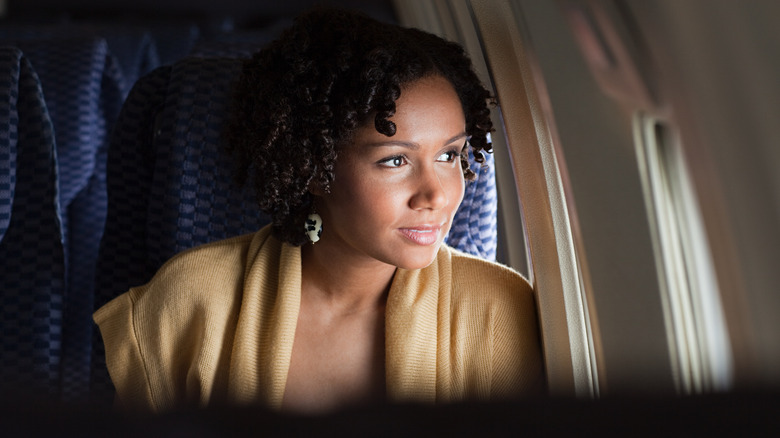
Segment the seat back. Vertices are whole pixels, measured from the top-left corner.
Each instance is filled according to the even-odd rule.
[[[121,293],[148,280],[158,268],[148,259],[147,240],[147,220],[155,157],[154,141],[157,128],[156,119],[164,105],[171,67],[163,65],[144,76],[135,83],[123,105],[110,139],[106,174],[108,202],[105,228],[101,240],[95,282],[94,306],[92,310],[96,310]],[[106,368],[104,346],[97,327],[93,325],[92,360],[90,387],[90,397],[96,401],[111,402],[114,390]]]
[[[255,231],[271,221],[260,211],[249,189],[239,189],[234,182],[232,160],[224,151],[221,136],[223,122],[228,113],[229,91],[240,68],[240,63],[230,59],[206,59],[188,58],[173,64],[164,109],[159,116],[159,127],[155,143],[156,159],[149,208],[150,215],[147,239],[150,259],[158,266],[180,251],[205,243]]]
[[[106,40],[107,46],[111,56],[114,56],[121,70],[124,81],[123,97],[126,96],[132,86],[139,78],[160,65],[156,42],[149,30],[140,25],[135,25],[119,20],[110,20],[108,21],[95,21],[75,23],[66,28],[69,32],[78,32],[98,36]]]
[[[191,58],[155,70],[137,82],[125,103],[112,137],[108,166],[108,213],[104,236],[101,246],[97,280],[96,308],[133,286],[147,282],[164,262],[180,251],[201,244],[255,231],[270,221],[260,210],[251,194],[235,187],[232,176],[232,161],[223,153],[220,138],[221,125],[227,112],[228,91],[240,65],[232,59],[228,61]],[[92,388],[98,397],[105,396],[111,384],[105,370],[102,344],[96,346]]]
[[[231,83],[241,65],[233,59],[186,58],[172,65],[158,68],[137,82],[124,105],[111,141],[108,166],[108,191],[109,197],[107,221],[100,251],[96,305],[101,305],[131,287],[146,283],[164,262],[180,251],[202,244],[254,231],[270,221],[259,209],[250,193],[235,186],[232,176],[232,161],[223,151],[220,136],[227,107]]]
[[[0,218],[7,218],[7,226],[0,242],[0,364],[0,393],[18,392],[27,396],[59,396],[62,352],[62,322],[64,306],[66,273],[57,178],[57,157],[52,125],[44,99],[40,81],[31,65],[18,48],[0,48],[0,126],[0,188],[3,209]]]
[[[105,222],[107,199],[105,186],[107,143],[108,134],[115,120],[125,93],[124,79],[114,57],[110,54],[106,41],[78,30],[72,34],[63,32],[21,35],[14,42],[30,61],[39,77],[56,138],[58,165],[59,202],[62,212],[61,221],[66,260],[67,278],[63,318],[58,324],[62,327],[62,394],[65,399],[78,399],[86,397],[90,374],[94,280],[99,245]]]

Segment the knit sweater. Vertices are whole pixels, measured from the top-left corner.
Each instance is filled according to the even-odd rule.
[[[165,264],[148,284],[130,290],[99,309],[94,316],[105,342],[107,365],[121,404],[157,411],[188,405],[260,403],[275,409],[281,408],[297,324],[301,292],[301,250],[275,239],[267,226],[259,232],[201,246],[181,253]],[[398,269],[391,284],[386,306],[385,349],[386,391],[389,402],[449,402],[463,400],[493,400],[538,392],[544,385],[538,324],[532,288],[520,275],[510,269],[460,253],[443,245],[433,263],[424,269],[411,271]]]

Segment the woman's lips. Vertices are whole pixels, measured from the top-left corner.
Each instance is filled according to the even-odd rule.
[[[427,246],[432,245],[437,242],[441,228],[441,226],[417,226],[419,227],[401,228],[398,230],[410,240],[418,245]]]

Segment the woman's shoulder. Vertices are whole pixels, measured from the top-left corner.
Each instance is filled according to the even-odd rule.
[[[453,299],[487,301],[504,305],[520,305],[524,306],[534,302],[534,293],[531,285],[521,274],[511,268],[495,262],[485,260],[459,251],[449,247],[452,271]]]
[[[238,270],[243,271],[248,254],[248,249],[257,233],[252,233],[212,242],[194,247],[183,251],[175,255],[163,264],[152,279],[151,282],[168,281],[173,280],[194,283],[212,278],[220,278],[219,274],[226,274]]]
[[[243,294],[244,274],[252,258],[252,247],[264,234],[260,232],[214,242],[183,251],[165,263],[148,283],[131,289],[100,308],[93,316],[100,329],[106,349],[106,360],[120,399],[126,403],[158,409],[198,397],[190,393],[189,380],[193,375],[202,376],[203,382],[210,382],[214,374],[224,372],[216,365],[223,356],[221,349],[224,340],[232,337],[241,307]],[[208,385],[195,390],[208,391]]]
[[[192,308],[202,304],[215,309],[226,306],[230,307],[238,297],[243,281],[243,276],[249,256],[249,249],[259,233],[253,233],[204,244],[178,253],[162,265],[148,283],[132,288],[99,310],[96,317],[101,313],[108,313],[112,307],[130,307],[136,311],[160,309]]]
[[[184,292],[188,291],[193,292],[210,286],[219,285],[237,276],[242,276],[249,256],[248,250],[256,234],[247,234],[198,246],[179,253],[166,262],[157,272],[147,286],[163,287]]]

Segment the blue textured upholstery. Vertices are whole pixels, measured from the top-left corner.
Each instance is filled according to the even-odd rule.
[[[47,43],[40,52],[29,54],[34,63],[45,57],[51,64],[41,73],[41,80],[53,121],[61,159],[59,168],[63,208],[67,209],[68,235],[67,243],[69,275],[63,351],[63,394],[67,399],[84,397],[89,386],[92,330],[91,314],[93,309],[94,280],[99,244],[105,221],[107,206],[106,183],[106,158],[109,132],[116,118],[124,96],[124,82],[115,60],[109,53],[105,39],[79,39],[71,41],[64,40],[59,44]]]
[[[13,48],[1,48],[0,53],[0,153],[0,162],[9,163],[7,178],[4,167],[0,180],[14,183],[7,198],[4,184],[0,183],[5,211],[10,211],[10,221],[0,244],[0,350],[0,388],[4,391],[22,391],[27,396],[58,396],[62,343],[62,324],[65,288],[65,257],[62,240],[57,179],[57,158],[52,123],[48,114],[39,79],[20,50]]]
[[[188,55],[195,43],[201,35],[201,31],[198,25],[193,22],[165,20],[154,21],[144,20],[144,25],[150,32],[156,44],[160,65],[170,65]]]
[[[5,25],[0,27],[0,39],[7,41],[57,41],[63,39],[71,41],[78,40],[86,41],[103,39],[107,42],[108,55],[115,58],[114,62],[121,72],[123,80],[120,85],[123,92],[123,97],[127,95],[132,84],[141,76],[160,65],[159,58],[154,40],[150,32],[146,28],[125,24],[121,22],[67,22],[59,24],[27,24]],[[25,47],[25,42],[20,44]]]
[[[94,35],[106,40],[110,55],[115,57],[120,68],[124,79],[123,97],[125,97],[134,83],[141,77],[160,65],[156,43],[149,30],[143,27],[130,25],[123,22],[92,22],[79,24],[72,30]]]
[[[8,49],[4,48],[2,52],[3,56],[3,63],[0,72],[2,79],[0,93],[2,93],[2,102],[0,102],[0,241],[1,243],[10,223],[12,207],[16,184],[16,166],[18,134],[17,130],[18,122],[18,114],[16,108],[16,102],[18,98],[19,66],[13,55],[22,56],[13,53]]]
[[[240,68],[240,61],[224,59],[187,58],[172,65],[159,68],[137,82],[125,103],[112,138],[108,168],[108,216],[100,254],[97,306],[132,287],[145,283],[164,262],[179,251],[204,243],[254,231],[269,221],[258,209],[251,194],[239,191],[233,184],[230,160],[222,151],[219,139],[231,82]]]
[[[108,209],[105,228],[100,247],[95,293],[95,310],[121,293],[150,279],[158,267],[153,263],[148,255],[147,244],[148,212],[155,157],[155,139],[158,126],[157,119],[164,105],[171,67],[165,66],[154,70],[137,81],[121,109],[110,143],[107,166]],[[94,399],[109,401],[113,394],[113,388],[105,365],[104,348],[99,331],[94,326],[93,337],[93,361],[91,381],[91,394]]]
[[[155,163],[155,139],[158,126],[157,118],[164,105],[171,67],[165,66],[154,70],[137,81],[123,105],[110,140],[107,165],[107,182],[108,204],[106,223],[100,247],[94,307],[98,308],[122,292],[151,278],[157,268],[148,258],[147,244],[148,210]]]
[[[469,160],[471,168],[476,173],[476,180],[466,183],[464,199],[454,218],[450,233],[444,241],[449,245],[460,250],[492,261],[496,260],[497,238],[497,194],[495,174],[494,158],[493,154],[485,154],[484,164],[477,163],[469,150]]]
[[[63,319],[59,324],[62,328],[62,380],[60,385],[63,399],[77,399],[85,397],[89,386],[94,282],[98,251],[106,216],[107,200],[105,185],[107,142],[108,133],[115,120],[125,93],[124,79],[114,57],[109,54],[106,40],[84,35],[78,30],[72,38],[65,33],[58,33],[58,38],[21,38],[16,41],[39,75],[56,138],[58,161],[58,176],[63,235],[66,251],[67,281]]]
[[[113,134],[108,163],[108,187],[109,201],[107,222],[101,248],[97,280],[96,308],[133,286],[145,283],[164,262],[179,251],[201,244],[257,230],[269,221],[259,210],[251,194],[237,189],[232,180],[232,162],[223,152],[219,139],[223,119],[227,113],[228,93],[231,82],[240,68],[240,63],[234,60],[188,58],[169,66],[159,68],[137,82],[126,101]],[[110,384],[104,368],[102,352],[98,346],[93,374],[94,390],[100,396]]]
[[[89,183],[100,158],[97,151],[105,145],[108,130],[107,121],[114,121],[123,97],[121,91],[126,85],[115,59],[109,55],[107,43],[104,39],[80,36],[69,38],[59,34],[57,38],[33,38],[7,41],[22,49],[40,77],[46,100],[55,128],[61,171],[61,197],[63,205],[68,206]]]
[[[227,114],[230,87],[240,68],[240,62],[224,59],[203,59],[191,58],[177,62],[172,68],[165,107],[159,118],[160,129],[157,134],[155,167],[149,207],[150,219],[147,240],[150,260],[158,266],[180,251],[204,243],[254,231],[271,221],[260,211],[251,192],[238,190],[233,181],[233,162],[223,151],[220,136],[224,119]]]

